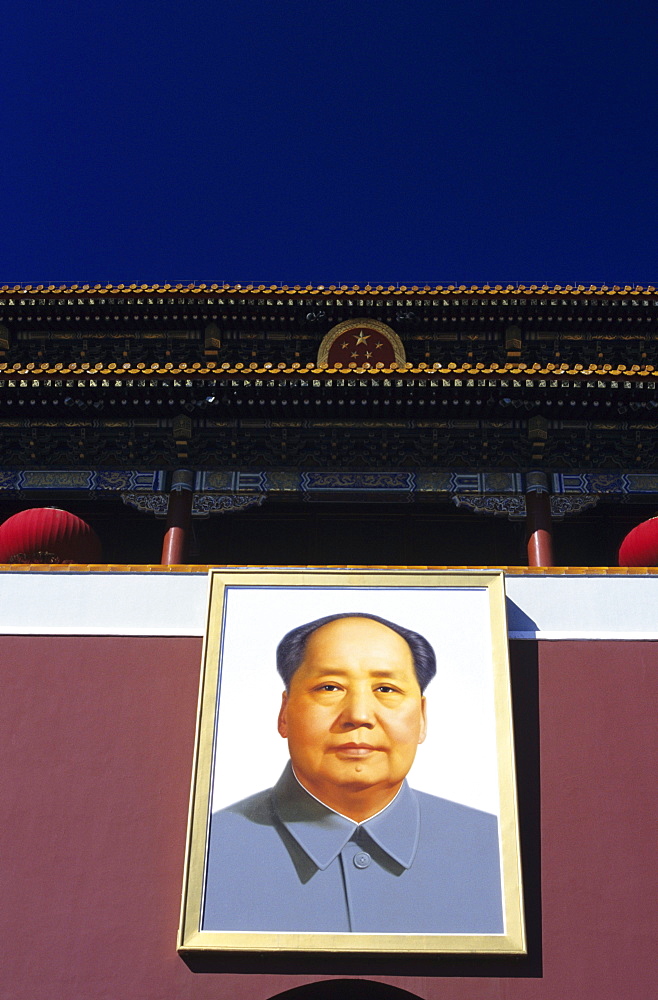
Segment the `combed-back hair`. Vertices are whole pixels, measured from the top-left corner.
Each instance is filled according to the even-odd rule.
[[[378,622],[400,635],[407,643],[411,651],[416,675],[421,691],[424,691],[427,685],[436,673],[436,659],[434,651],[428,640],[418,633],[373,614],[357,612],[346,612],[327,616],[299,626],[289,631],[279,643],[276,653],[277,669],[288,691],[292,677],[303,661],[309,637],[318,629],[334,621],[345,618],[365,618]]]

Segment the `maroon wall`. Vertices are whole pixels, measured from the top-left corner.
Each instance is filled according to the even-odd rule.
[[[243,958],[192,971],[175,952],[201,646],[197,638],[0,637],[2,765],[2,960],[0,995],[15,1000],[120,1000],[202,1000],[206,998],[263,998],[328,976],[367,976],[437,1000],[646,1000],[653,995],[657,928],[653,860],[655,845],[655,709],[658,684],[658,642],[550,642],[534,643],[513,643],[514,692],[530,955],[516,960],[360,958]],[[336,983],[337,996],[349,995]]]

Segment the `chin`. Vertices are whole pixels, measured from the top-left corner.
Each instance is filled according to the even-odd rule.
[[[353,770],[343,772],[342,774],[334,777],[335,784],[344,787],[351,787],[357,789],[364,789],[379,786],[388,785],[389,781],[383,776],[379,776],[367,773],[357,773]]]

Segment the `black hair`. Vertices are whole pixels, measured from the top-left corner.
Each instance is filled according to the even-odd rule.
[[[401,636],[407,643],[411,651],[416,676],[422,692],[436,673],[436,658],[432,646],[422,635],[373,614],[357,612],[347,612],[327,616],[299,626],[289,631],[279,643],[276,653],[277,669],[288,691],[292,677],[303,661],[308,640],[315,631],[327,624],[343,618],[367,618],[382,624]]]

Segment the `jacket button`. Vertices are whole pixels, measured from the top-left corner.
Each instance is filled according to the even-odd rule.
[[[369,854],[365,852],[361,852],[354,855],[353,862],[356,867],[362,869],[367,868],[371,862],[371,858]]]

